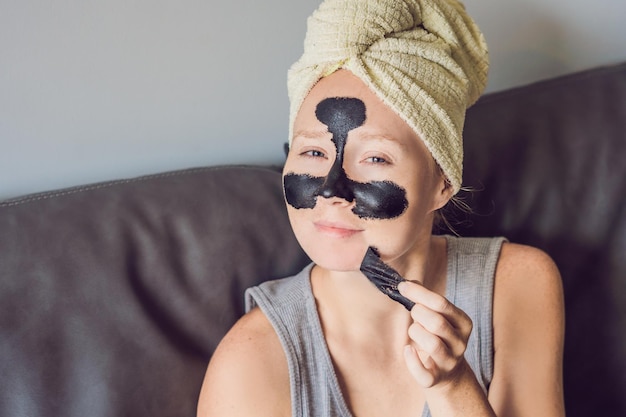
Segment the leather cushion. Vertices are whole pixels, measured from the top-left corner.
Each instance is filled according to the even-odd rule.
[[[222,167],[175,172],[133,180],[107,183],[33,196],[0,205],[0,416],[194,416],[197,398],[208,359],[227,330],[243,312],[243,290],[263,280],[293,274],[308,262],[297,244],[289,226],[282,197],[279,172],[270,169],[247,167]]]

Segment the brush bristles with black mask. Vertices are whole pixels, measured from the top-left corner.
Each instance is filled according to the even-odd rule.
[[[372,247],[369,247],[360,266],[360,271],[383,293],[395,301],[403,305],[407,310],[411,310],[415,303],[400,294],[398,290],[398,284],[404,280],[399,273],[382,261],[376,249]]]

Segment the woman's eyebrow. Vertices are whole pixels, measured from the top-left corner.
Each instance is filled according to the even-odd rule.
[[[388,142],[393,144],[403,149],[407,148],[406,147],[406,143],[400,140],[393,136],[382,133],[373,132],[369,132],[365,131],[367,132],[362,132],[355,136],[363,140],[369,141],[369,140],[373,141],[377,141]]]
[[[327,129],[316,129],[314,130],[299,130],[295,132],[293,137],[294,141],[297,137],[309,139],[324,139],[329,137],[330,133]]]

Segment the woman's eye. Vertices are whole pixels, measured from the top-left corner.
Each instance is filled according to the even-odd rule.
[[[365,161],[370,163],[377,164],[385,164],[389,162],[385,159],[381,157],[377,156],[373,156],[372,157],[368,157]]]
[[[325,157],[324,153],[318,150],[309,150],[304,152],[303,151],[302,155],[310,157],[318,158],[322,158]]]

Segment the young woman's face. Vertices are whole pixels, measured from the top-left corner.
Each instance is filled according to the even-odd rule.
[[[302,247],[316,264],[328,269],[341,271],[358,270],[368,246],[376,247],[384,260],[392,264],[399,264],[429,239],[434,211],[444,205],[451,195],[434,161],[422,142],[407,124],[370,91],[366,85],[348,71],[340,70],[317,83],[304,101],[294,123],[294,135],[283,173],[283,182],[289,217],[296,236]]]

